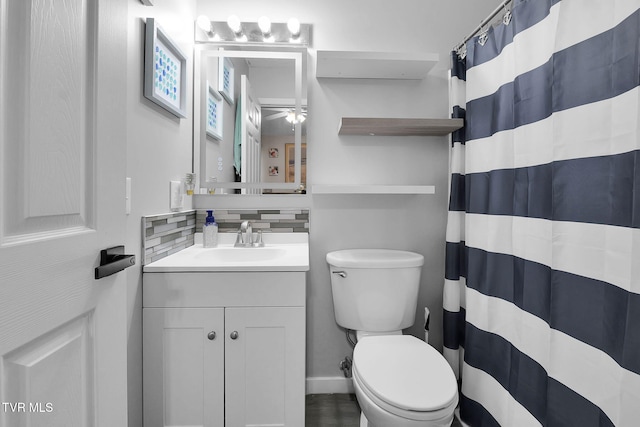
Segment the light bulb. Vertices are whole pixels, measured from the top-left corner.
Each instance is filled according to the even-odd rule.
[[[300,22],[297,18],[293,17],[288,20],[287,25],[288,28],[291,33],[293,38],[297,38],[300,34]]]
[[[236,15],[232,15],[228,17],[227,22],[228,25],[233,32],[237,35],[237,34],[241,33],[241,23],[239,19]]]
[[[258,20],[258,25],[263,34],[263,35],[268,36],[269,33],[270,35],[271,29],[271,22],[269,18],[265,16],[261,16]]]
[[[211,23],[208,17],[204,15],[199,15],[196,21],[197,26],[203,31],[207,33],[211,33]]]
[[[306,116],[304,114],[300,114],[296,115],[295,111],[290,109],[285,117],[286,121],[290,123],[296,125],[294,124],[302,123],[306,120]]]

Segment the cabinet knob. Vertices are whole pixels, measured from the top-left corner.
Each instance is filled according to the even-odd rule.
[[[237,331],[233,331],[230,335],[230,337],[232,340],[236,340],[237,339],[239,335]]]
[[[216,337],[216,332],[214,331],[212,331],[208,333],[207,338],[210,340],[214,340]]]

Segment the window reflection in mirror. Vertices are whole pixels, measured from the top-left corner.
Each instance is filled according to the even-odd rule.
[[[196,75],[194,89],[194,165],[199,166],[200,186],[216,188],[215,193],[264,194],[303,193],[306,186],[306,100],[303,96],[303,52],[288,50],[284,52],[266,51],[239,51],[199,45],[196,49]],[[216,91],[222,96],[214,96]]]

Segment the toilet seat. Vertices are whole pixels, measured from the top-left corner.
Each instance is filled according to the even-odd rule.
[[[393,414],[407,419],[425,421],[440,419],[451,415],[458,402],[457,383],[452,370],[442,355],[432,347],[423,341],[408,335],[394,335],[390,336],[368,336],[359,341],[354,350],[353,365],[353,380],[365,395],[381,408]]]

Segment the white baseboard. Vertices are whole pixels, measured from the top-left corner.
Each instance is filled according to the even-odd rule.
[[[355,393],[351,378],[339,377],[306,377],[306,394],[327,394],[350,393]]]

